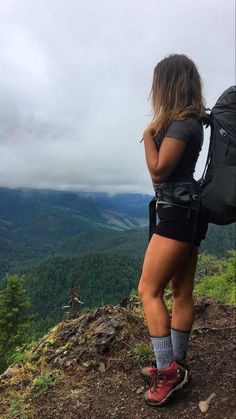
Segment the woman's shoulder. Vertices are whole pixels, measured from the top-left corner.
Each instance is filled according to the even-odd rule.
[[[174,130],[175,131],[179,131],[197,133],[203,129],[203,123],[201,118],[197,118],[192,116],[189,116],[184,118],[181,117],[177,118],[170,123],[167,129],[167,133]]]
[[[183,141],[188,142],[192,137],[193,136],[198,136],[201,134],[203,127],[201,120],[191,116],[192,117],[178,118],[177,118],[170,123],[168,127],[166,132],[166,136],[176,138],[182,139]]]
[[[188,116],[186,117],[178,117],[172,121],[171,122],[168,127],[175,125],[178,126],[195,127],[202,127],[203,125],[202,118],[198,118],[194,116]]]

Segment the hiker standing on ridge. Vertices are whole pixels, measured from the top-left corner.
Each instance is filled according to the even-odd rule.
[[[72,319],[78,316],[79,310],[79,304],[84,304],[84,302],[80,301],[78,297],[78,292],[76,288],[74,286],[71,291],[71,298],[69,302],[69,305],[61,307],[64,309],[68,308],[69,310],[68,315],[69,313],[69,319]]]
[[[79,309],[79,304],[84,304],[84,302],[80,301],[78,297],[78,292],[76,288],[74,286],[71,291],[71,299],[69,303],[70,311],[70,317],[71,319],[76,317],[78,315]]]
[[[203,127],[202,118],[204,114],[201,80],[195,64],[186,56],[175,54],[164,59],[155,67],[151,93],[153,116],[152,122],[144,131],[143,136],[147,166],[151,176],[156,196],[154,213],[158,215],[158,223],[149,223],[152,227],[149,244],[146,253],[138,289],[143,306],[146,320],[156,359],[156,367],[147,367],[142,369],[141,375],[149,384],[149,388],[145,394],[145,399],[148,404],[158,406],[163,405],[175,391],[180,390],[189,380],[189,368],[186,358],[186,354],[189,337],[194,318],[194,303],[192,295],[200,241],[205,238],[208,226],[206,214],[200,206],[200,193],[198,184],[193,177],[197,160],[203,143]],[[173,304],[171,324],[168,311],[163,298],[165,287],[170,282],[172,288]]]

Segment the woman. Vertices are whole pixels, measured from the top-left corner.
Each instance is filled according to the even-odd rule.
[[[143,137],[144,141],[147,166],[149,170],[157,198],[157,212],[159,221],[154,231],[147,249],[138,290],[143,306],[146,320],[156,359],[156,367],[147,367],[142,370],[142,376],[151,385],[145,395],[147,404],[159,406],[165,403],[174,392],[180,389],[187,383],[189,375],[189,369],[186,359],[188,341],[194,317],[193,285],[198,256],[198,249],[201,241],[205,236],[208,224],[205,215],[196,203],[198,197],[196,187],[196,182],[193,178],[195,167],[203,141],[203,127],[201,118],[204,114],[201,81],[198,71],[194,63],[187,56],[174,54],[164,59],[155,67],[151,93],[153,113],[152,123],[145,129]],[[171,323],[168,311],[163,299],[164,289],[170,281],[172,289],[173,305]]]

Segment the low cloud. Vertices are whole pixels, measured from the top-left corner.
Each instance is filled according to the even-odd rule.
[[[149,0],[148,4],[122,0],[112,2],[92,0],[68,3],[64,0],[43,1],[39,2],[9,0],[0,2],[0,33],[1,37],[0,64],[3,70],[0,85],[0,186],[90,190],[114,192],[150,192],[152,187],[145,163],[143,145],[139,143],[144,128],[150,119],[150,104],[147,99],[149,94],[154,66],[162,57],[174,52],[187,54],[196,62],[203,77],[207,105],[211,106],[224,89],[234,82],[234,2],[230,0],[223,4],[220,0],[215,1],[203,0],[191,4],[191,13],[188,0],[174,0],[170,3],[163,0]],[[203,169],[207,147],[207,139],[197,167],[196,177],[200,176]]]

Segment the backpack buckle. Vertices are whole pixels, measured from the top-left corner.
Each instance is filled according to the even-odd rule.
[[[225,137],[227,134],[227,133],[222,127],[219,131],[221,135],[221,136]]]

